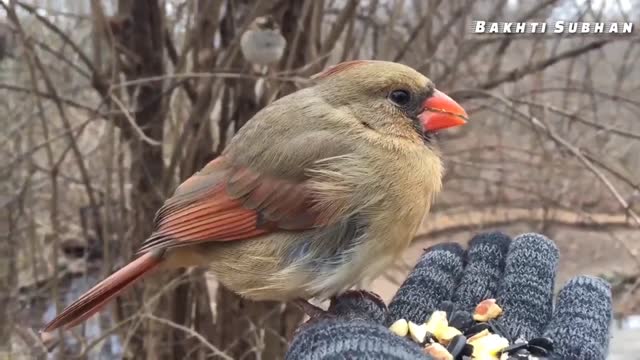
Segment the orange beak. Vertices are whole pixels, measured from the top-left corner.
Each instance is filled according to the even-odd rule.
[[[438,131],[443,129],[462,125],[466,123],[468,119],[468,116],[465,110],[456,102],[447,95],[437,90],[435,90],[433,95],[426,100],[423,105],[423,111],[419,116],[425,131],[432,132]]]

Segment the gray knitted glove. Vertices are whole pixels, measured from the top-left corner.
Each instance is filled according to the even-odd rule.
[[[541,337],[550,338],[554,343],[551,359],[597,360],[606,358],[611,314],[611,295],[609,286],[600,279],[588,277],[577,277],[568,282],[559,293],[554,311],[553,306],[553,289],[558,258],[558,250],[551,240],[539,234],[524,234],[511,241],[506,235],[499,233],[480,234],[472,239],[466,252],[457,244],[439,244],[427,250],[399,290],[387,310],[379,298],[363,292],[348,292],[335,300],[329,310],[332,316],[313,320],[301,326],[294,338],[287,355],[287,359],[429,359],[417,344],[388,332],[387,327],[396,320],[402,318],[418,323],[424,322],[434,310],[445,310],[450,316],[450,323],[463,330],[473,324],[471,312],[481,300],[495,298],[504,311],[494,327],[512,341],[525,341]]]

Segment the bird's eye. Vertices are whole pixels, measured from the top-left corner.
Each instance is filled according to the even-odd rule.
[[[411,96],[409,92],[405,90],[394,90],[390,92],[388,97],[390,101],[400,106],[402,106],[406,105],[410,102],[411,98]]]

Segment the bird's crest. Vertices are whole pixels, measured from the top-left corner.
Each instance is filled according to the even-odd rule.
[[[340,63],[330,67],[323,71],[310,77],[311,79],[318,80],[324,79],[330,76],[344,71],[344,70],[369,63],[373,61],[365,60],[354,60]]]

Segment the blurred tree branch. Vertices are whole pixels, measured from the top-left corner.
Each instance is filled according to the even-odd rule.
[[[438,135],[447,168],[443,193],[417,239],[520,224],[539,229],[558,228],[602,233],[603,242],[622,244],[637,264],[632,245],[617,234],[637,227],[640,190],[638,152],[640,148],[638,70],[633,61],[639,56],[638,37],[603,34],[557,34],[477,35],[468,31],[472,20],[548,21],[559,14],[576,21],[613,21],[621,17],[636,22],[639,13],[621,8],[614,14],[592,2],[542,1],[531,5],[503,0],[455,1],[323,1],[303,0],[91,1],[66,2],[63,11],[39,0],[0,2],[8,16],[8,28],[16,41],[1,60],[0,105],[5,112],[5,132],[0,144],[8,159],[0,175],[5,180],[0,205],[9,212],[9,242],[0,249],[11,257],[5,288],[21,288],[21,296],[36,303],[59,286],[62,295],[68,291],[69,274],[107,273],[124,261],[150,232],[152,215],[177,184],[222,152],[231,136],[265,104],[311,83],[306,77],[327,65],[349,59],[368,58],[403,62],[425,72],[441,89],[463,102],[472,119],[466,127]],[[302,317],[297,309],[278,303],[255,303],[242,299],[206,278],[201,271],[184,271],[151,281],[127,293],[115,306],[117,322],[100,319],[100,335],[94,338],[90,324],[59,354],[91,358],[105,349],[115,333],[128,358],[204,358],[215,356],[249,359],[281,359],[289,337]],[[288,42],[283,59],[266,74],[255,72],[239,52],[239,38],[255,17],[267,14],[274,16]],[[80,260],[67,254],[66,244],[83,244],[100,234],[105,237],[101,249],[86,249]],[[17,292],[12,291],[2,304],[18,304]],[[8,323],[22,320],[24,311],[4,318]],[[40,313],[32,326],[41,326]],[[103,256],[102,263],[89,256]]]

